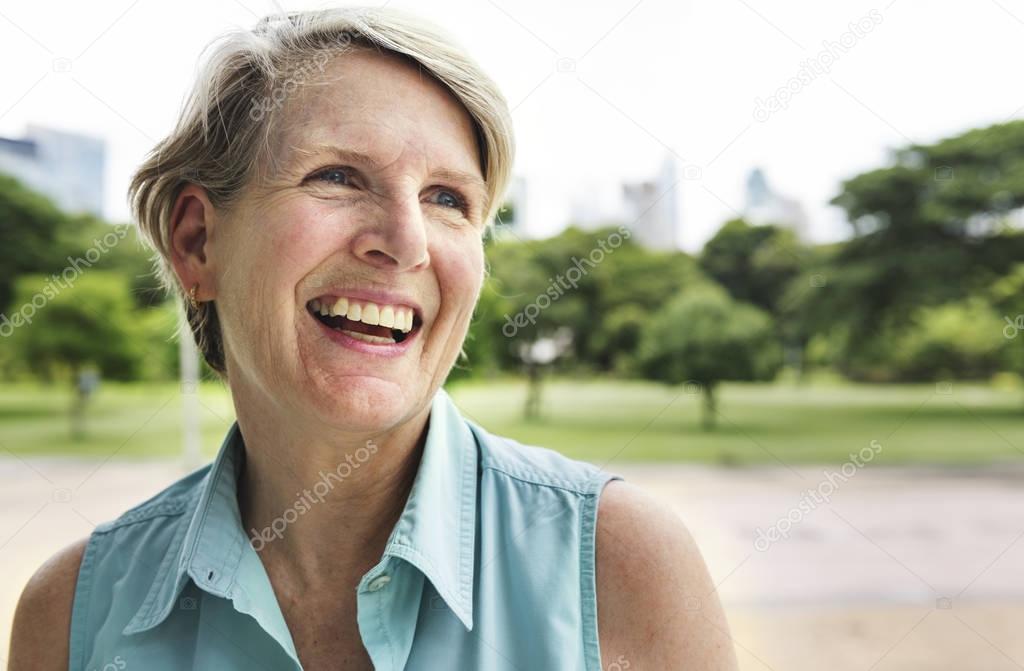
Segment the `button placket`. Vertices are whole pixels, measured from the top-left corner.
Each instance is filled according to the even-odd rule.
[[[375,668],[383,670],[395,671],[393,634],[390,630],[389,621],[391,610],[390,603],[394,596],[386,588],[393,579],[393,567],[387,559],[371,571],[370,575],[377,571],[376,575],[366,581],[359,591],[357,611],[360,633],[364,644],[373,661]]]

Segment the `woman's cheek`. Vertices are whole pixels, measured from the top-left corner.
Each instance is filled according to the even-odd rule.
[[[445,261],[444,265],[450,270],[445,274],[451,277],[450,281],[457,286],[473,287],[472,300],[476,299],[478,286],[483,280],[484,258],[483,243],[478,233],[471,229],[464,230],[458,229],[451,235],[442,237],[439,242],[440,255]]]
[[[277,234],[274,248],[267,251],[272,254],[287,254],[297,262],[310,258],[310,253],[325,248],[325,240],[330,229],[327,224],[328,216],[323,207],[312,206],[312,207],[295,208],[280,214],[277,226]]]

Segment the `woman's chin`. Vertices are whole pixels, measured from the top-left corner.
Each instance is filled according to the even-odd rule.
[[[361,432],[383,431],[392,427],[410,414],[413,409],[407,407],[409,399],[404,387],[394,381],[370,376],[346,376],[342,378],[333,378],[315,388],[313,405],[325,424],[336,426],[340,429]]]

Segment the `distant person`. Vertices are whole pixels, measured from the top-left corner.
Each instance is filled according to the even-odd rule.
[[[205,359],[230,387],[236,414],[215,461],[61,552],[36,573],[22,596],[14,627],[10,664],[14,670],[187,669],[571,670],[638,669],[711,671],[736,668],[727,626],[700,554],[680,521],[637,490],[594,466],[495,435],[463,416],[442,387],[460,352],[485,276],[483,240],[509,183],[515,145],[509,107],[496,85],[451,38],[420,19],[392,10],[346,8],[272,16],[219,42],[201,73],[177,126],[139,169],[130,187],[135,219],[162,259],[163,278],[184,298],[193,336]]]
[[[92,369],[83,369],[78,372],[76,378],[76,391],[71,410],[71,428],[72,436],[77,439],[83,437],[85,433],[85,412],[89,402],[100,383],[100,377],[98,372]]]

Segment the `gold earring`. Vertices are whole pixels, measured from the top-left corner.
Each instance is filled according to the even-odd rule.
[[[194,310],[198,310],[199,306],[199,303],[196,298],[196,293],[200,284],[196,283],[189,291],[188,294],[188,299],[190,307]]]

